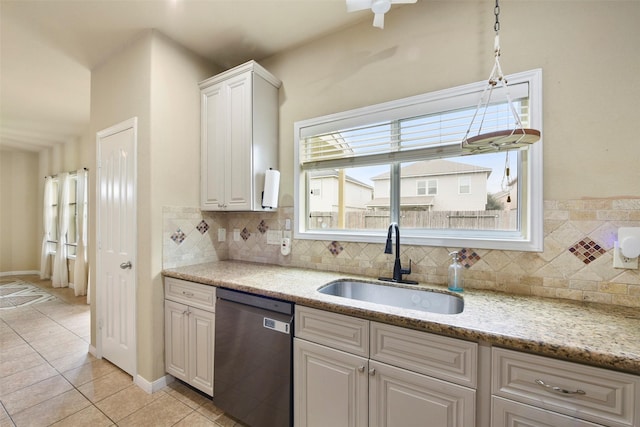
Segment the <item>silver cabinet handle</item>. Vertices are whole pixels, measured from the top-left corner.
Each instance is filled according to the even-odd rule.
[[[542,380],[536,378],[535,383],[553,392],[554,392],[565,395],[586,395],[586,392],[582,390],[578,389],[574,391],[565,389],[547,384]]]
[[[374,374],[375,376],[375,368],[371,368],[369,371],[369,375],[373,376]]]
[[[364,372],[365,370],[365,366],[362,366],[362,365],[358,367],[358,371],[360,372]]]
[[[132,265],[130,261],[126,261],[128,262],[121,263],[120,266],[121,269],[131,269],[132,267]]]
[[[195,295],[191,292],[185,291],[181,292],[184,293],[182,294],[188,297],[192,297]]]

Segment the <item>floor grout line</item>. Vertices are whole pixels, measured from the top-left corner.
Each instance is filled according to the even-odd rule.
[[[193,402],[194,406],[186,403],[177,396],[165,391],[170,389],[168,387],[155,393],[163,394],[137,408],[131,413],[125,416],[117,422],[98,406],[99,403],[129,388],[129,386],[111,393],[109,395],[101,397],[99,401],[94,402],[84,393],[79,389],[83,386],[101,379],[120,369],[116,367],[114,368],[118,370],[112,370],[104,374],[77,385],[73,383],[63,374],[74,369],[78,369],[86,365],[94,363],[98,360],[103,360],[109,363],[106,359],[96,359],[68,369],[62,370],[53,365],[52,361],[61,359],[67,356],[49,360],[43,353],[35,348],[32,343],[38,341],[38,339],[27,340],[18,330],[3,318],[3,314],[8,312],[0,309],[0,320],[25,344],[46,363],[37,366],[46,365],[71,386],[71,388],[34,405],[23,409],[14,414],[9,414],[0,398],[0,404],[12,426],[15,426],[14,416],[44,403],[51,399],[74,390],[84,399],[90,404],[53,422],[58,423],[71,418],[81,412],[90,408],[99,412],[111,426],[117,426],[128,418],[141,411],[161,398],[165,397],[171,398],[171,402],[178,403],[189,410],[183,416],[171,425],[178,425],[186,419],[194,414],[207,420],[207,423],[214,427],[220,427],[224,425],[217,422],[218,418],[227,426],[241,426],[225,416],[222,412],[216,415],[215,420],[206,415],[209,410],[204,408],[207,403],[211,403],[209,398],[203,395],[187,385],[176,380],[177,388],[171,387],[176,393],[181,394],[187,399]],[[25,319],[31,313],[39,318],[41,316],[53,322],[64,329],[65,333],[69,333],[85,342],[90,347],[90,343],[86,339],[67,327],[58,319],[70,317],[65,315],[60,317],[56,316],[55,310],[50,310],[52,304],[61,304],[61,307],[69,308],[79,304],[74,303],[60,297],[56,294],[56,301],[48,301],[40,304],[47,304],[46,308],[42,305],[40,309],[36,307],[39,304],[32,304],[18,309],[25,309]],[[54,377],[55,376],[51,376],[14,391],[8,394],[16,392],[35,385]],[[199,404],[197,399],[188,396],[194,391],[206,399]],[[22,323],[23,319],[17,319],[11,323],[18,324]],[[138,387],[132,379],[131,386]],[[69,315],[76,315],[71,308]],[[184,387],[186,391],[179,390]],[[86,322],[91,322],[89,317]],[[89,310],[88,304],[85,310]],[[49,289],[43,289],[45,292]]]

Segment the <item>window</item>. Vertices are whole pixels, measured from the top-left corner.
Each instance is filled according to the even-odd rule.
[[[431,180],[427,181],[427,194],[430,195],[436,195],[438,192],[438,181],[436,180]]]
[[[425,180],[417,181],[417,186],[416,195],[420,196],[429,195],[437,195],[437,180]]]
[[[69,216],[67,228],[67,238],[68,252],[69,256],[74,257],[76,253],[76,248],[78,239],[77,220],[78,207],[76,202],[77,200],[77,177],[74,175],[70,175],[68,180],[69,190],[68,209],[69,207]],[[50,207],[53,220],[51,226],[51,239],[48,241],[49,253],[56,253],[56,245],[59,239],[59,232],[58,228],[59,216],[63,207],[58,205],[61,198],[60,191],[61,191],[59,179],[54,176],[52,184],[53,187],[51,205]]]
[[[520,151],[463,155],[460,144],[470,123],[485,82],[471,84],[295,123],[296,192],[295,238],[306,239],[383,242],[389,222],[399,222],[405,243],[439,246],[531,250],[542,250],[542,141]],[[541,70],[509,75],[509,92],[524,126],[541,129]],[[495,89],[483,126],[483,132],[514,127],[513,120],[503,89]],[[321,182],[322,195],[315,193]]]
[[[466,176],[460,176],[458,179],[458,193],[461,194],[470,194],[471,192],[471,182],[470,177]]]

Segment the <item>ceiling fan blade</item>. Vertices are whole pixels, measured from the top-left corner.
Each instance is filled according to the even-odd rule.
[[[372,0],[346,0],[347,10],[347,12],[352,12],[361,10],[370,9],[371,8]]]
[[[373,26],[376,27],[383,29],[384,27],[384,13],[378,13],[374,15]]]

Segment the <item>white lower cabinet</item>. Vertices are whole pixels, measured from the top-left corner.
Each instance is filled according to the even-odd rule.
[[[299,427],[306,426],[313,427],[333,426],[338,427],[344,426],[363,427],[368,426],[368,359],[300,339],[294,338],[294,426]]]
[[[180,280],[166,278],[165,283],[165,360],[166,372],[202,391],[209,395],[213,396],[213,380],[214,364],[213,360],[215,325],[215,315],[214,311],[215,297],[215,287],[208,286]]]
[[[401,426],[405,427],[440,426],[475,426],[475,390],[460,386],[410,371],[374,361],[370,361],[369,368],[369,427],[388,427]]]
[[[475,364],[475,343],[436,336],[455,345],[426,351],[433,335],[300,306],[296,306],[296,337],[294,341],[294,426],[299,427],[347,426],[352,427],[403,427],[422,426],[475,427],[475,389],[459,385],[421,372],[439,372],[435,365],[442,365],[444,373],[455,364],[460,381],[475,384],[475,379],[461,379],[468,374],[475,375],[475,367],[470,370],[469,366]],[[384,354],[393,364],[374,359],[380,354]],[[421,360],[433,367],[421,366]],[[450,352],[453,346],[455,354]]]
[[[492,348],[492,427],[514,426],[559,427],[589,426],[632,427],[640,426],[640,377],[632,375],[555,359],[498,348]]]

